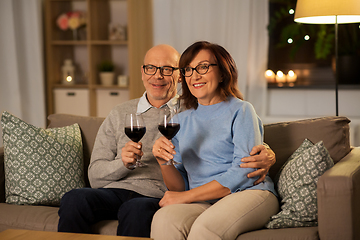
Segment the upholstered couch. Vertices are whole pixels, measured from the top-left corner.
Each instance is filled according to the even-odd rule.
[[[318,227],[306,227],[275,229],[263,229],[246,233],[238,236],[237,240],[252,239],[272,239],[276,240],[287,239],[322,239],[353,240],[360,239],[360,147],[349,147],[349,120],[344,117],[322,117],[324,118],[307,119],[298,121],[277,123],[265,125],[265,142],[269,144],[276,154],[277,162],[271,169],[270,176],[274,178],[291,154],[298,148],[305,138],[315,143],[322,140],[335,163],[334,167],[326,171],[319,179],[317,185]],[[0,147],[0,231],[8,229],[26,229],[50,231],[56,231],[58,220],[58,207],[19,205],[5,204],[4,161],[4,150]],[[82,134],[84,153],[84,169],[86,185],[90,186],[87,180],[87,168],[97,131],[104,118],[75,116],[62,114],[49,115],[49,128],[67,126],[75,123],[79,123]],[[116,231],[117,221],[103,221],[93,226],[95,232],[102,234],[115,235]]]

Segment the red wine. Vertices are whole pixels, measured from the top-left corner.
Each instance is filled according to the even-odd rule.
[[[170,140],[171,139],[176,135],[180,128],[180,124],[176,123],[168,123],[165,128],[164,124],[159,124],[158,128],[161,133],[168,139]]]
[[[132,127],[125,127],[125,133],[132,141],[137,142],[141,140],[141,139],[144,135],[146,131],[146,128],[144,127],[134,126],[132,131],[131,128]]]

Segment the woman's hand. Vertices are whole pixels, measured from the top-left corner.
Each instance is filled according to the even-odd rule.
[[[173,191],[166,191],[162,199],[160,200],[159,205],[161,207],[165,207],[165,206],[174,204],[191,203],[187,199],[188,192],[186,191],[179,192]]]
[[[160,207],[162,207],[173,204],[190,203],[194,202],[198,202],[216,199],[219,199],[232,193],[228,188],[223,186],[215,180],[213,181],[187,191],[182,190],[178,191],[169,191],[165,192],[164,196],[159,203]]]
[[[134,166],[136,162],[137,158],[137,156],[141,157],[143,154],[142,149],[141,151],[142,145],[141,141],[137,143],[132,141],[128,141],[122,149],[121,154],[121,158],[123,163],[125,167],[129,169],[133,169],[132,166]]]
[[[159,164],[161,165],[172,159],[173,159],[173,155],[177,154],[176,153],[174,149],[174,145],[172,144],[170,140],[163,136],[162,136],[158,139],[157,139],[153,146],[152,152],[153,154],[156,158]]]

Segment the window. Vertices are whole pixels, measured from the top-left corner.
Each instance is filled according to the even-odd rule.
[[[269,0],[270,19],[268,28],[269,32],[269,41],[268,68],[275,72],[280,70],[286,73],[290,70],[294,71],[298,77],[296,84],[298,86],[326,87],[327,86],[333,86],[335,82],[335,75],[332,67],[335,60],[335,26],[331,24],[327,25],[301,24],[294,22],[294,17],[296,4],[296,0]],[[360,74],[358,70],[360,63],[360,32],[359,23],[355,24],[340,24],[338,41],[339,43],[339,62],[338,66],[339,74],[339,84],[360,84]]]

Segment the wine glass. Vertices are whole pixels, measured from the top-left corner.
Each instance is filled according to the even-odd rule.
[[[125,134],[134,142],[139,142],[142,138],[146,132],[146,128],[142,117],[140,114],[136,114],[132,113],[130,114],[126,114],[125,119]],[[140,162],[140,158],[137,154],[137,159],[136,164],[133,165],[132,168],[141,167],[146,166],[147,164]]]
[[[178,118],[177,112],[177,108],[164,108],[160,110],[160,119],[158,127],[159,131],[161,132],[163,136],[170,140],[176,135],[180,128],[180,124]],[[178,164],[178,163],[171,159],[164,164],[162,165],[169,165]]]

